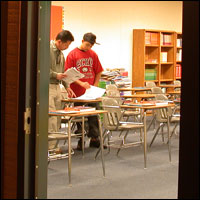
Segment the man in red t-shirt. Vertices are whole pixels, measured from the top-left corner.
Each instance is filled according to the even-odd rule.
[[[66,59],[65,66],[65,72],[68,68],[74,67],[83,74],[84,74],[84,77],[70,84],[71,89],[73,90],[77,97],[78,97],[84,94],[86,89],[90,89],[90,85],[98,86],[98,85],[103,69],[96,53],[92,50],[91,49],[94,44],[98,44],[100,43],[96,43],[96,36],[92,33],[86,33],[83,37],[82,44],[78,47],[71,51],[68,55]],[[97,117],[95,116],[91,116],[93,117],[88,117],[88,137],[91,137],[90,143],[90,147],[97,147],[97,149],[100,145],[99,136],[99,131]],[[77,131],[74,133],[78,133],[82,132],[81,125],[77,123]],[[81,138],[78,143],[77,149],[80,150],[82,149],[82,143]],[[88,104],[88,106],[91,106],[99,108],[99,104]],[[73,105],[82,105],[82,103],[76,103]]]

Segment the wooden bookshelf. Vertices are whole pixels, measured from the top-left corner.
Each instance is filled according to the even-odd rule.
[[[174,80],[177,80],[175,75],[176,71],[176,61],[177,43],[176,39],[180,37],[175,31],[156,30],[144,29],[133,29],[133,42],[132,77],[132,87],[141,87],[145,86],[145,81],[152,81],[156,83],[156,85],[165,84],[172,84]]]

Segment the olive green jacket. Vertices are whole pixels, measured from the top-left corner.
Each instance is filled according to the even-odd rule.
[[[67,82],[56,79],[57,73],[64,73],[65,58],[64,57],[63,52],[56,48],[55,42],[53,39],[50,43],[50,84],[57,84],[62,83],[67,89],[69,86],[69,84]]]

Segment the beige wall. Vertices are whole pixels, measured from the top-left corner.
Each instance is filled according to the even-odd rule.
[[[123,67],[128,71],[131,79],[132,57],[132,29],[146,29],[167,30],[171,30],[179,32],[182,32],[182,1],[52,1],[52,5],[64,6],[64,28],[71,31],[75,37],[75,41],[71,45],[64,53],[66,55],[74,48],[80,45],[84,33],[89,32],[93,32],[97,37],[97,42],[101,43],[101,45],[94,45],[93,49],[98,55],[104,69],[109,68]]]

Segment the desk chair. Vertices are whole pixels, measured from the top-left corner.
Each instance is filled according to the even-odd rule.
[[[60,141],[64,141],[64,146],[68,138],[68,136],[67,131],[61,131],[57,132],[49,132],[48,135],[48,142],[49,146],[48,151],[48,159],[50,163],[50,160],[54,160],[58,159],[67,158],[68,156],[68,152],[63,151],[61,150],[63,149],[59,150],[58,145]],[[72,119],[71,130],[71,136],[75,138],[82,138],[82,133],[75,134],[74,132],[76,125],[76,123],[82,123],[82,118],[77,118],[73,120]],[[66,116],[66,117],[61,118],[61,124],[64,123],[65,125],[65,129],[67,128],[66,124],[68,124],[69,117]],[[86,137],[86,130],[84,130],[84,134]],[[84,117],[84,121],[86,121],[89,119],[85,118]],[[74,154],[73,148],[71,154]]]
[[[77,118],[73,120],[72,119],[71,131],[74,132],[75,132],[77,124],[78,123],[82,124],[82,118],[80,117],[81,118]],[[66,117],[61,117],[61,124],[65,124],[65,128],[67,128],[69,117],[65,116]],[[81,137],[82,135],[83,134],[79,133],[75,135],[77,135],[77,137]],[[86,116],[84,119],[84,122],[87,122],[88,120],[88,119]],[[85,128],[85,135],[87,133],[86,126]]]
[[[118,87],[114,84],[108,84],[110,85],[106,85],[106,90],[118,90]]]
[[[106,85],[109,87],[106,87],[106,96],[114,98],[118,103],[118,105],[122,105],[124,102],[120,96],[120,92],[119,91],[115,85]],[[127,122],[129,118],[130,117],[132,116],[135,120],[139,121],[138,117],[140,114],[140,113],[139,109],[132,109],[130,110],[126,110],[123,115],[124,118],[125,116]]]
[[[68,152],[63,153],[57,152],[57,145],[59,141],[64,140],[64,141],[68,139],[68,134],[65,132],[56,132],[52,133],[48,133],[48,142],[55,141],[56,141],[56,142],[55,146],[48,149],[48,163],[49,165],[50,161],[54,160],[63,159],[68,157]],[[71,154],[74,154],[74,152],[72,148]],[[74,134],[71,135],[74,136]]]
[[[142,122],[127,122],[123,120],[123,117],[125,110],[121,109],[116,99],[107,97],[103,97],[105,98],[102,98],[102,106],[104,110],[108,111],[105,115],[104,113],[103,122],[103,126],[104,130],[103,135],[103,139],[104,145],[108,147],[108,151],[110,152],[110,148],[116,148],[118,149],[117,154],[118,155],[121,149],[143,144],[144,146],[144,166],[146,169],[146,114],[144,117]],[[131,142],[127,141],[128,132],[129,133],[133,134],[137,133],[135,131],[136,129],[140,129],[139,140]],[[119,138],[113,139],[112,132],[116,132],[117,131],[126,131],[125,135],[122,138],[120,134]],[[95,156],[95,160],[100,150],[100,149],[99,148]],[[143,131],[143,136],[142,133],[142,129]]]
[[[174,85],[181,86],[181,81],[177,80],[175,80],[174,83]],[[174,91],[180,91],[182,89],[180,88],[175,88]]]
[[[171,138],[176,128],[180,121],[180,115],[177,115],[173,113],[176,111],[171,109],[173,108],[169,107],[165,107],[167,108],[163,108],[157,109],[155,111],[155,118],[157,123],[159,123],[159,126],[156,131],[150,143],[149,147],[151,147],[155,139],[159,132],[160,128],[162,128],[162,140],[164,144],[163,126],[167,125],[168,133],[168,141],[167,141],[169,152],[169,159],[171,163]],[[160,94],[156,95],[156,100],[168,100],[168,98],[163,94]],[[170,134],[170,126],[173,122],[175,125],[172,132]]]
[[[175,85],[181,86],[181,81],[177,80],[175,80],[174,82],[174,86]],[[180,98],[180,94],[175,94],[174,97],[174,99]],[[174,91],[181,91],[181,88],[179,86],[178,88],[174,88]]]
[[[156,86],[155,82],[151,81],[146,81],[146,87],[150,88],[155,87],[156,87]]]
[[[151,89],[151,93],[154,94],[164,94],[164,93],[160,87],[152,87]]]

